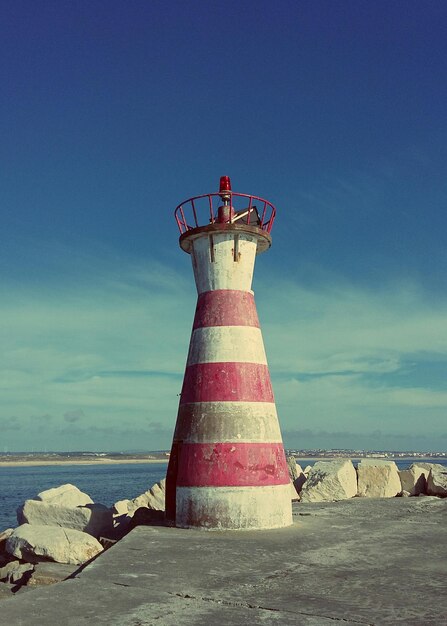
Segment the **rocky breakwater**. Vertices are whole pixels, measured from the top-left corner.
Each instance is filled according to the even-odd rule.
[[[69,577],[83,565],[111,546],[135,526],[141,524],[164,524],[165,483],[163,479],[138,497],[119,501],[109,508],[102,504],[94,503],[90,497],[73,485],[68,484],[44,491],[21,505],[17,511],[18,527],[0,532],[0,598],[17,591],[23,591],[33,586],[58,582]],[[399,471],[394,461],[363,459],[356,468],[350,459],[319,461],[312,467],[308,466],[303,470],[294,457],[288,457],[292,500],[306,503],[343,500],[354,497],[375,498],[389,498],[399,496],[426,496],[447,497],[447,468],[439,464],[415,462],[408,469]]]
[[[447,468],[440,464],[431,463],[415,462],[407,469],[399,471],[395,461],[376,459],[362,459],[356,467],[350,459],[338,459],[316,462],[313,467],[308,467],[303,471],[293,457],[288,457],[289,473],[292,485],[296,492],[296,497],[291,498],[307,502],[336,501],[356,497],[379,498],[388,498],[402,496],[428,496],[447,497]]]
[[[67,484],[43,491],[32,499],[26,500],[17,510],[18,527],[0,532],[0,598],[17,591],[41,584],[49,584],[66,579],[86,563],[111,546],[135,525],[147,521],[155,510],[158,515],[164,516],[164,491],[165,481],[163,480],[135,499],[119,501],[111,508],[99,503],[94,503],[90,496],[71,484]]]

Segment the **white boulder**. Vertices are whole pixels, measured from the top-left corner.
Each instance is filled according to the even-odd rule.
[[[113,505],[112,510],[115,517],[126,515],[132,517],[135,512],[138,508],[143,507],[153,510],[165,511],[165,492],[166,480],[162,479],[161,481],[155,484],[148,490],[142,494],[131,500],[120,500]]]
[[[0,553],[1,555],[4,551],[6,543],[6,541],[11,534],[12,534],[13,531],[12,527],[0,532]]]
[[[130,506],[132,501],[128,499],[126,499],[115,502],[112,508],[112,512],[114,517],[116,516],[127,515]]]
[[[296,461],[295,456],[287,456],[286,458],[288,466],[289,471],[289,475],[291,483],[291,499],[296,501],[300,499],[299,495],[302,486],[306,479],[301,467]]]
[[[402,487],[396,462],[377,459],[362,459],[359,464],[357,469],[358,479],[358,495],[364,497],[376,498],[385,497],[395,497],[401,493]]]
[[[28,572],[32,572],[34,570],[34,566],[29,563],[22,563],[18,560],[12,560],[4,566],[0,568],[0,581],[8,583],[15,584],[21,582],[24,577],[29,577]]]
[[[113,526],[113,519],[111,510],[102,504],[89,504],[85,506],[80,506],[72,507],[53,504],[46,501],[26,500],[26,501],[17,511],[18,524],[28,524],[42,526],[56,526],[73,529],[88,533],[96,537],[110,532]]]
[[[56,526],[40,526],[24,524],[14,530],[6,542],[6,549],[9,554],[30,563],[35,563],[41,560],[50,560],[62,563],[81,564],[87,561],[102,551],[102,546],[95,538],[88,534],[77,530],[63,528]]]
[[[89,504],[93,504],[93,500],[86,494],[81,491],[75,486],[71,484],[65,484],[58,487],[48,489],[41,492],[33,499],[46,502],[50,504],[71,507],[83,506]]]
[[[350,498],[356,495],[357,491],[357,481],[356,472],[351,460],[347,459],[338,459],[331,461],[318,461],[310,470],[307,480],[304,484],[300,494],[302,502],[337,501]]]
[[[294,482],[294,481],[298,476],[298,470],[297,465],[298,465],[294,456],[290,455],[286,456],[287,466],[288,464],[289,476],[292,483]]]
[[[307,479],[307,475],[303,471],[300,465],[298,463],[297,465],[297,477],[293,482],[295,490],[296,490],[297,494],[301,494],[302,488]]]
[[[398,471],[401,482],[402,490],[408,492],[410,496],[416,496],[426,492],[427,480],[429,470],[414,462],[408,469]]]
[[[161,481],[152,486],[149,490],[132,500],[129,506],[129,513],[135,512],[138,508],[143,507],[153,510],[164,511],[165,509],[165,496],[166,480],[162,479]]]
[[[297,491],[294,485],[294,483],[290,482],[290,497],[291,501],[298,501],[300,500],[300,496]]]
[[[440,465],[431,469],[430,470],[427,481],[427,494],[434,496],[447,497],[447,467],[445,467]]]

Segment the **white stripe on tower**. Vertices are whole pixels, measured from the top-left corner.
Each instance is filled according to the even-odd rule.
[[[182,528],[194,528],[198,526],[197,520],[202,520],[201,527],[215,530],[234,529],[253,529],[253,527],[267,529],[287,526],[291,524],[290,505],[290,483],[285,485],[246,487],[177,487],[177,510],[182,520]]]
[[[265,402],[228,402],[203,402],[182,404],[179,409],[174,440],[191,443],[238,442],[265,442],[274,443],[282,441],[275,403]]]
[[[250,291],[257,247],[257,237],[244,234],[237,237],[237,244],[233,232],[218,232],[203,236],[194,240],[193,244],[192,259],[197,290],[199,294],[213,290],[228,289],[235,290]]]
[[[207,327],[195,329],[192,334],[187,364],[188,366],[200,363],[231,362],[247,362],[263,364],[267,364],[265,352],[260,328],[243,326],[221,326],[217,327]]]

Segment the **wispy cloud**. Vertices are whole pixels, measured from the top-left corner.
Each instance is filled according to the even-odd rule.
[[[87,275],[86,280],[51,280],[43,290],[25,282],[11,287],[0,305],[0,337],[2,349],[0,387],[1,393],[0,426],[9,432],[7,445],[23,447],[27,443],[17,435],[24,419],[41,430],[41,435],[67,447],[96,442],[97,447],[139,447],[169,447],[175,421],[196,298],[192,279],[156,262],[97,261],[88,255],[74,273]],[[402,280],[375,290],[358,287],[331,276],[311,289],[292,278],[276,277],[274,282],[263,283],[262,274],[258,281],[257,302],[282,426],[286,434],[299,431],[359,433],[366,443],[376,429],[395,437],[404,432],[415,435],[441,431],[447,407],[447,380],[441,375],[429,377],[420,375],[427,362],[435,373],[447,363],[446,300],[430,300],[418,286]],[[34,447],[37,432],[26,434]]]
[[[83,410],[81,409],[76,409],[78,410],[69,411],[65,412],[63,416],[66,422],[73,423],[78,421],[85,415]]]
[[[447,335],[445,324],[447,317],[447,301],[438,298],[432,301],[417,286],[402,282],[377,290],[368,290],[339,281],[309,289],[290,280],[276,282],[260,292],[259,307],[280,417],[285,432],[308,427],[334,432],[334,425],[343,431],[363,433],[364,441],[371,440],[369,433],[378,428],[396,437],[411,434],[416,436],[442,430],[447,408],[447,379],[440,375],[431,380],[420,375],[420,367],[429,362],[431,366],[445,372],[447,360]]]

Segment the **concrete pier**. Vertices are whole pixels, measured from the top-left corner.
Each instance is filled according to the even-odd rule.
[[[372,500],[356,498],[336,503],[294,504],[294,525],[288,528],[265,531],[226,531],[204,532],[163,527],[139,527],[90,564],[73,579],[48,587],[21,592],[0,604],[1,623],[16,626],[34,623],[44,626],[117,625],[123,626],[244,625],[258,624],[324,626],[337,623],[374,625],[439,626],[447,623],[447,499],[422,497]]]

